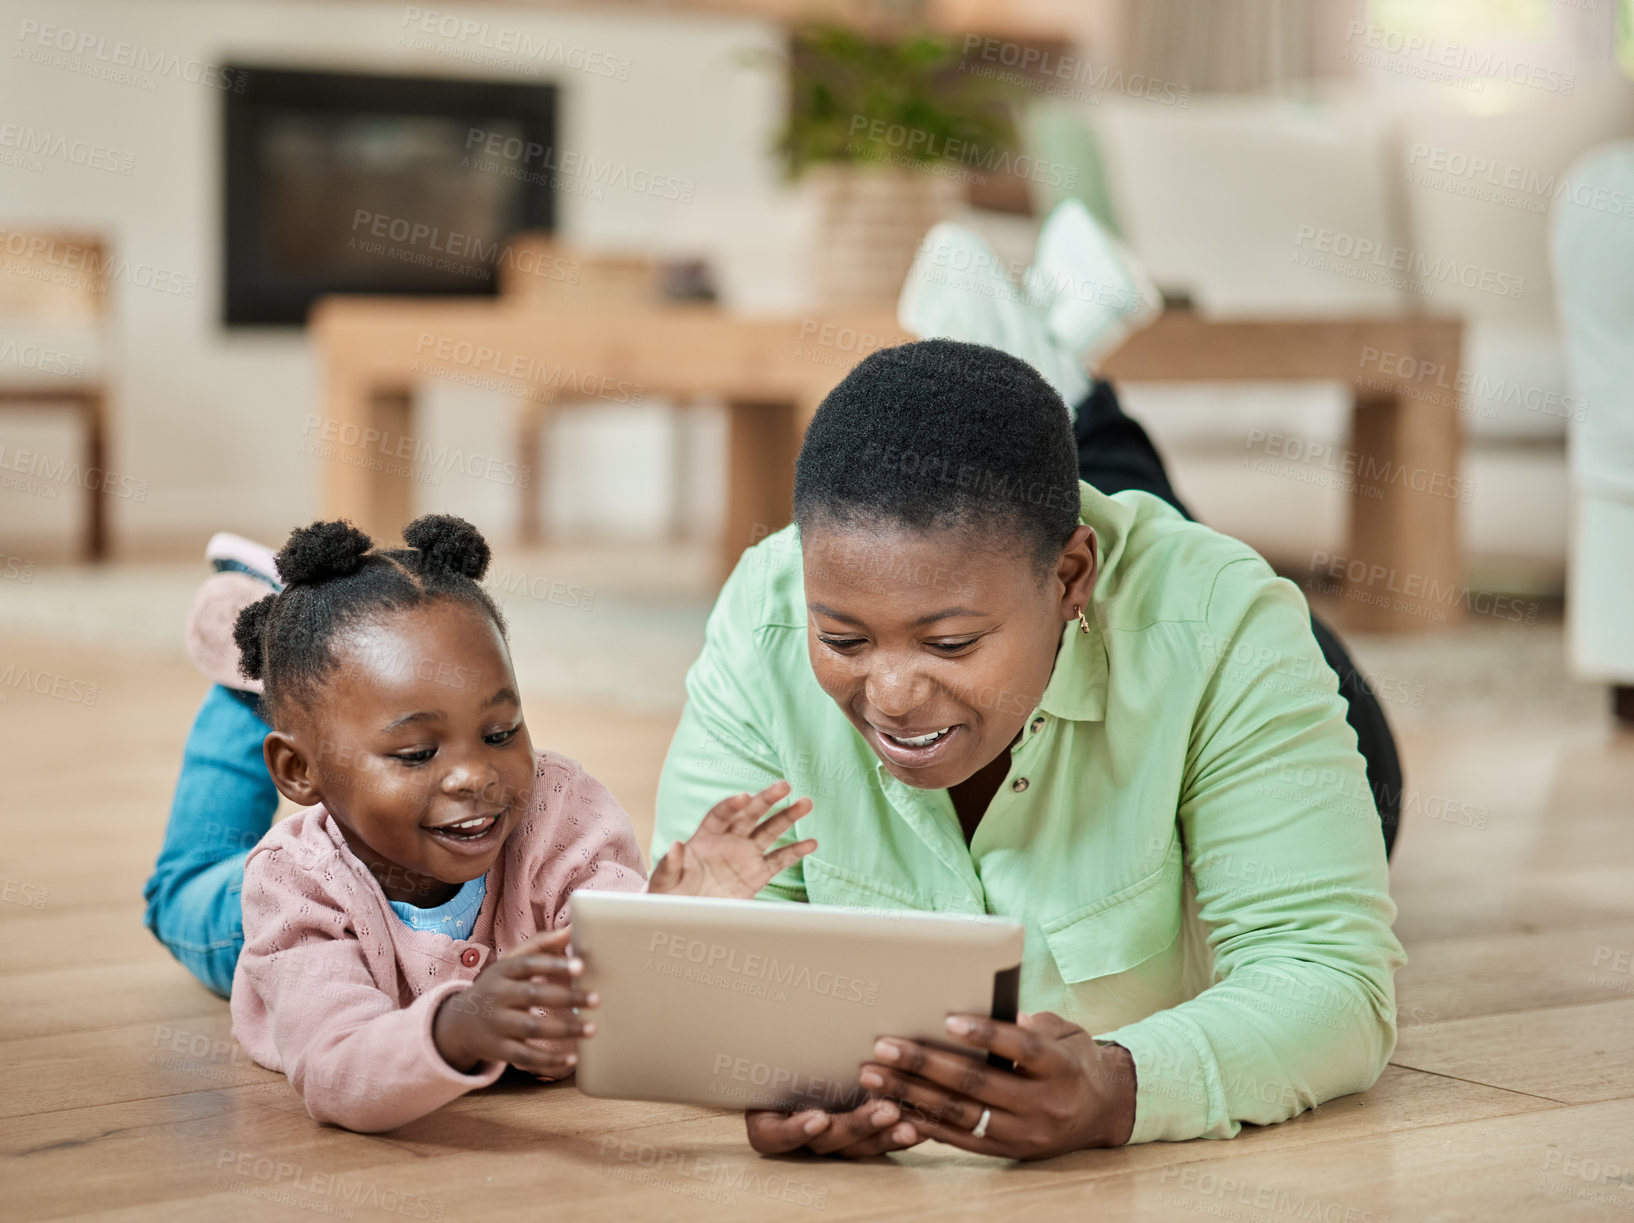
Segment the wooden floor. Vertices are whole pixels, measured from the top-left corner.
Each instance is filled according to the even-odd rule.
[[[204,683],[184,667],[35,642],[0,640],[0,674],[12,662],[63,677],[62,698],[13,687],[0,691],[0,811],[5,837],[0,933],[0,1218],[298,1219],[311,1217],[441,1219],[799,1219],[1006,1218],[1390,1221],[1634,1218],[1634,739],[1602,728],[1412,731],[1403,737],[1410,793],[1393,877],[1411,962],[1400,975],[1401,1038],[1393,1063],[1374,1090],[1233,1141],[1160,1144],[1015,1166],[932,1145],[862,1166],[815,1159],[759,1160],[746,1149],[739,1116],[684,1107],[588,1100],[571,1087],[502,1083],[382,1138],[316,1126],[282,1078],[252,1065],[230,1041],[227,1006],[193,983],[141,927],[140,888],[156,848],[184,733]],[[644,835],[670,722],[528,704],[535,742],[577,755],[627,803]]]

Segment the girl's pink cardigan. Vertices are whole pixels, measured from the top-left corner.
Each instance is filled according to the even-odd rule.
[[[276,823],[246,859],[242,899],[245,940],[230,993],[234,1035],[257,1063],[285,1073],[315,1119],[360,1131],[384,1131],[406,1123],[501,1075],[503,1063],[484,1063],[467,1075],[449,1067],[432,1042],[432,1020],[443,999],[466,988],[494,959],[536,934],[566,925],[568,897],[579,887],[640,891],[646,878],[630,818],[605,787],[568,758],[547,752],[537,754],[535,783],[527,809],[486,878],[486,896],[469,940],[413,930],[392,911],[376,879],[347,846],[338,825],[320,805]]]

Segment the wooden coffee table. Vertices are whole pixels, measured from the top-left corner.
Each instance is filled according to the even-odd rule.
[[[799,317],[742,318],[709,306],[666,306],[614,311],[577,311],[504,302],[340,297],[320,301],[310,321],[324,367],[325,514],[347,517],[376,537],[396,538],[411,516],[415,465],[437,460],[418,441],[413,418],[415,389],[423,380],[444,379],[541,401],[625,403],[716,396],[728,405],[728,487],[717,569],[723,579],[745,547],[789,521],[794,457],[806,422],[828,390],[870,350],[907,340],[891,312],[815,313]],[[1422,315],[1370,319],[1213,321],[1189,312],[1169,312],[1107,360],[1101,372],[1119,381],[1339,380],[1355,388],[1351,450],[1374,479],[1358,480],[1351,493],[1350,541],[1344,555],[1325,564],[1343,579],[1349,625],[1389,631],[1418,631],[1455,622],[1463,606],[1457,499],[1444,495],[1445,481],[1457,479],[1462,435],[1455,394],[1426,394],[1425,362],[1438,371],[1433,386],[1457,386],[1462,324]],[[1403,470],[1439,474],[1442,492],[1380,475]]]
[[[1352,387],[1353,411],[1349,442],[1332,465],[1332,478],[1349,486],[1349,530],[1343,554],[1313,556],[1308,573],[1297,574],[1307,585],[1338,581],[1346,627],[1387,632],[1418,632],[1459,623],[1466,605],[1460,534],[1462,431],[1458,394],[1463,328],[1459,319],[1424,315],[1347,319],[1211,320],[1190,311],[1172,311],[1132,338],[1103,364],[1101,374],[1118,382],[1338,381]]]

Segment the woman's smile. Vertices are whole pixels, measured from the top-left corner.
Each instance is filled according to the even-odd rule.
[[[869,720],[873,748],[887,761],[909,769],[923,768],[941,761],[952,751],[956,751],[962,725],[957,723],[926,732],[892,732]]]

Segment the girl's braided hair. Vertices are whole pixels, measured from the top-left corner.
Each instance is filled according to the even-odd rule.
[[[271,714],[290,703],[310,705],[335,661],[332,645],[337,634],[358,623],[439,600],[460,600],[481,608],[505,634],[504,618],[480,583],[492,555],[481,533],[468,521],[449,515],[424,515],[404,530],[405,549],[375,550],[371,538],[346,520],[320,521],[293,531],[275,561],[284,589],[242,609],[233,633],[240,652],[240,671],[248,678],[264,681],[264,704]]]

